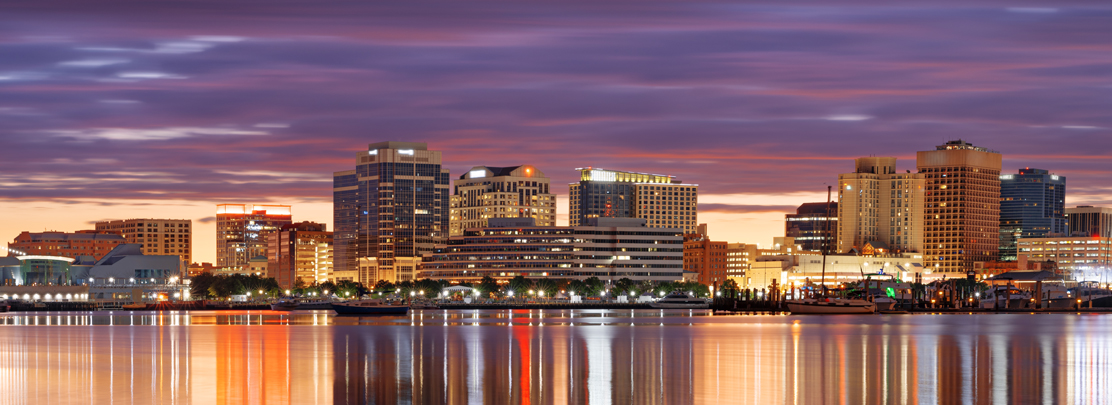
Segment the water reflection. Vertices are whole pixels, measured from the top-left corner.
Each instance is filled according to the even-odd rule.
[[[279,313],[265,311],[233,313],[134,313],[6,314],[0,321],[0,404],[85,403],[243,404],[486,403],[538,404],[559,403],[623,404],[726,403],[1102,403],[1112,370],[1112,351],[1107,333],[1112,317],[1100,315],[1011,315],[871,316],[867,317],[713,316],[699,312],[621,311],[417,312],[405,317],[381,318],[337,317],[324,313]]]

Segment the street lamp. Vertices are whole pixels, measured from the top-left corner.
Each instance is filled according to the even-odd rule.
[[[290,293],[291,291],[287,289],[286,291],[285,289],[285,295],[290,295]]]
[[[544,291],[540,291],[538,292],[539,296],[543,298],[544,296]]]

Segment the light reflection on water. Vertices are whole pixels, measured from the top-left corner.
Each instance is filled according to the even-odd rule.
[[[416,311],[405,317],[336,317],[327,312],[283,313],[266,311],[214,312],[15,313],[0,315],[0,404],[97,403],[175,404],[550,403],[632,404],[717,403],[1098,403],[1111,401],[1103,394],[1112,376],[1111,315],[930,315],[900,316],[713,316],[701,311]]]

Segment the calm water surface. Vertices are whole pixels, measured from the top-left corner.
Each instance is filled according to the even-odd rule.
[[[337,317],[325,312],[280,313],[267,311],[154,313],[150,312],[0,314],[0,404],[124,403],[129,404],[353,404],[376,403],[648,404],[785,403],[799,404],[918,403],[1009,403],[1088,404],[1112,402],[1112,315],[1034,315],[720,316],[702,311],[416,311],[405,317]]]

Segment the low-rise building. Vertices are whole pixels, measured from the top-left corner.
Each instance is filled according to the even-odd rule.
[[[94,225],[97,231],[106,231],[118,233],[130,244],[141,244],[144,255],[176,255],[180,257],[183,267],[188,267],[192,258],[192,221],[187,219],[156,219],[144,218],[142,219],[134,219],[103,221],[98,222]]]
[[[904,281],[913,281],[918,273],[926,283],[941,278],[942,274],[936,274],[923,266],[921,255],[914,253],[886,256],[862,256],[846,254],[827,255],[824,270],[823,255],[810,253],[799,255],[769,255],[759,258],[746,275],[747,284],[738,284],[743,288],[769,288],[774,282],[782,288],[797,288],[807,285],[817,286],[823,284],[832,289],[843,283],[861,281],[867,274],[881,274],[892,275]]]
[[[125,238],[115,231],[81,230],[71,233],[54,231],[37,233],[25,231],[16,237],[13,242],[9,243],[7,248],[9,256],[56,256],[74,258],[81,256],[90,256],[96,258],[101,258],[117,246],[126,242]]]
[[[728,242],[711,241],[706,234],[685,234],[683,247],[684,271],[699,273],[698,282],[709,286],[723,283],[727,278],[727,252]]]
[[[1112,249],[1112,238],[1087,236],[1089,237],[1064,237],[1022,238],[1017,241],[1018,255],[1018,261],[1023,268],[1031,267],[1027,263],[1034,262],[1051,261],[1056,263],[1058,274],[1080,281],[1095,281],[1106,283],[1112,280]]]

